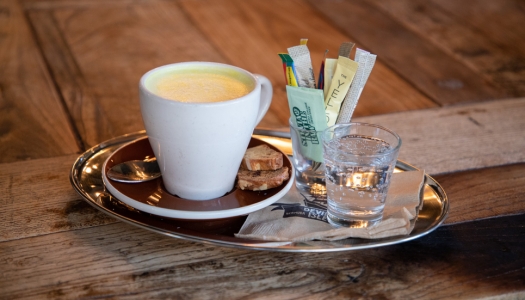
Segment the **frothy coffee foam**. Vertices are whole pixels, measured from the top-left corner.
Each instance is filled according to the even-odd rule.
[[[171,73],[159,78],[155,85],[155,94],[168,99],[184,102],[219,102],[239,98],[249,93],[252,88],[245,83],[233,77],[224,74],[199,72],[197,73],[184,73]]]

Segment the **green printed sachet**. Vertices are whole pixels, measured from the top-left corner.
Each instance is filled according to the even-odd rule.
[[[288,86],[286,88],[289,106],[291,114],[291,122],[298,128],[303,130],[299,132],[301,146],[303,155],[317,162],[323,162],[323,150],[321,138],[321,132],[327,128],[324,101],[324,90],[299,87]]]

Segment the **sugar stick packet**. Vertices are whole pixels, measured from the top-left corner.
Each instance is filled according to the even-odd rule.
[[[324,93],[325,99],[328,94],[329,90],[336,67],[337,63],[337,59],[327,58],[325,59],[324,70]]]
[[[295,66],[298,85],[299,87],[315,88],[315,78],[309,50],[306,45],[295,46],[287,49],[290,56],[293,60]]]
[[[326,121],[328,127],[335,124],[343,101],[349,89],[358,68],[358,63],[346,57],[340,56],[337,61],[336,70],[330,86],[328,94],[325,98],[326,114]]]
[[[350,122],[359,98],[364,87],[367,81],[373,67],[376,59],[376,55],[370,53],[364,50],[358,48],[356,51],[355,61],[358,63],[358,70],[350,89],[344,100],[336,122],[337,123],[346,123]]]
[[[337,59],[326,58],[327,51],[325,52],[324,67],[324,79],[323,77],[324,82],[323,86],[325,98],[327,97],[333,76],[334,75],[337,63]],[[338,56],[349,57],[352,50],[356,43],[349,42],[345,42],[340,45]]]
[[[363,77],[361,81],[360,88],[358,96],[358,100],[360,96],[368,79],[375,64],[375,63],[377,56],[377,55],[369,53],[368,54],[366,60],[367,60],[366,65],[366,67],[364,71]]]
[[[293,59],[287,54],[285,53],[280,53],[278,54],[281,59],[283,63],[283,67],[285,68],[285,78],[288,86],[289,85],[294,86],[298,86],[296,73],[295,71]]]
[[[345,42],[340,45],[338,56],[348,57],[349,59],[352,50],[355,45],[355,43],[349,42]]]
[[[350,119],[353,112],[353,107],[356,105],[360,87],[360,84],[363,77],[364,71],[366,67],[366,57],[369,53],[365,51],[360,49],[356,50],[355,60],[358,64],[357,72],[352,83],[348,92],[342,104],[336,123],[344,123],[344,120]]]
[[[286,86],[288,101],[291,114],[291,120],[296,127],[310,131],[308,132],[302,132],[300,144],[304,154],[308,157],[317,162],[323,162],[323,153],[320,132],[327,128],[324,107],[324,95],[323,91],[319,89],[315,89],[298,87]]]

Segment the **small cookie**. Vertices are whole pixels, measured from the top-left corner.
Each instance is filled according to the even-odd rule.
[[[283,157],[282,153],[275,150],[269,147],[268,145],[263,144],[255,147],[248,148],[245,154],[241,164],[241,168],[252,171],[267,170],[276,170],[282,168],[283,164]]]
[[[241,190],[245,190],[260,191],[269,189],[277,187],[283,184],[284,181],[290,178],[289,170],[286,166],[276,170],[262,171],[252,171],[244,169],[240,169],[237,176],[238,178],[237,185]]]

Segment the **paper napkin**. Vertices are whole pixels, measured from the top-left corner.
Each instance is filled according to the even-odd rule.
[[[268,207],[250,214],[236,237],[262,240],[275,241],[337,240],[351,237],[356,238],[374,239],[402,235],[408,235],[413,229],[417,215],[423,204],[420,196],[425,179],[424,171],[408,171],[393,174],[390,188],[387,197],[382,221],[370,227],[364,228],[333,228],[326,219],[326,196],[303,195],[294,187],[282,198]]]

